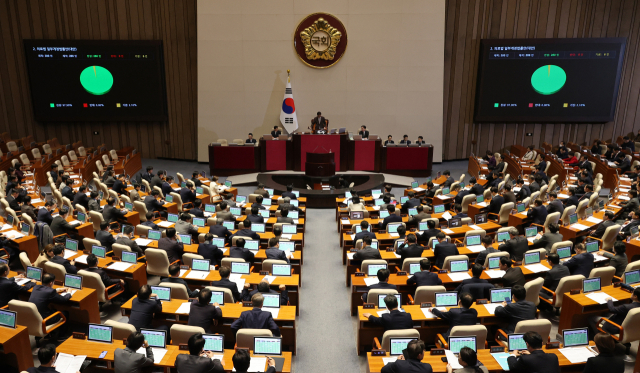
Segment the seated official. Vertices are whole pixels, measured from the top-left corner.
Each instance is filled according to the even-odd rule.
[[[23,198],[24,202],[19,211],[20,212],[27,215],[31,218],[33,222],[37,222],[37,218],[34,207],[31,203],[31,197],[27,195]]]
[[[615,276],[621,277],[624,273],[628,264],[628,259],[626,253],[626,246],[624,242],[620,241],[616,241],[613,247],[613,254],[606,251],[600,250],[599,254],[609,259],[609,266],[616,268]]]
[[[447,364],[447,373],[488,373],[488,369],[478,360],[476,352],[474,349],[467,347],[462,347],[458,355],[458,363],[463,367],[460,369],[453,370],[451,364]]]
[[[405,237],[405,242],[399,245],[396,250],[396,254],[401,256],[401,262],[408,258],[418,258],[422,257],[423,252],[425,249],[425,247],[417,244],[417,238],[415,234],[410,234]]]
[[[203,184],[201,180],[199,179],[200,173],[197,171],[193,171],[192,174],[192,178],[188,180],[190,180],[193,183],[195,187],[201,187]]]
[[[486,212],[494,214],[499,215],[501,207],[505,202],[505,198],[498,194],[498,188],[496,187],[491,187],[490,190],[492,197],[489,205]]]
[[[432,373],[433,371],[430,364],[421,362],[424,358],[425,345],[422,340],[411,340],[407,346],[406,351],[406,359],[404,354],[399,356],[396,361],[388,363],[381,368],[381,373]]]
[[[272,132],[271,130],[271,135],[274,139],[279,137],[282,133],[282,132],[278,126],[274,126]]]
[[[126,190],[127,186],[127,185],[124,174],[119,174],[116,181],[114,183],[112,190],[113,190],[119,195],[126,195],[128,194]]]
[[[392,199],[395,199],[395,196],[392,192],[391,194],[392,188],[392,186],[388,184],[387,183],[384,187],[384,196],[387,196]]]
[[[15,281],[15,278],[25,278],[25,274],[20,274],[12,278],[7,278],[10,270],[8,265],[4,263],[0,263],[0,307],[5,307],[11,300],[18,299],[19,294],[28,294],[29,290],[36,285],[36,280],[31,280],[22,286],[18,285]]]
[[[535,206],[529,209],[527,213],[528,218],[532,218],[532,224],[544,225],[548,213],[546,209],[543,205],[543,201],[541,199],[537,199],[533,202]]]
[[[256,207],[260,210],[264,210],[268,209],[264,206],[263,205],[264,197],[261,195],[257,195],[259,196],[256,196],[255,202],[250,205],[252,206],[248,207],[252,209],[255,207]]]
[[[162,183],[161,189],[163,197],[164,196],[168,196],[175,191],[173,189],[172,184],[174,180],[173,176],[166,176]],[[183,199],[183,203],[185,202]]]
[[[162,312],[162,304],[160,299],[158,299],[157,295],[152,293],[151,287],[147,284],[144,284],[138,290],[137,297],[133,299],[128,323],[134,326],[138,332],[141,328],[148,329],[155,329],[167,331],[167,343],[170,342],[169,329],[168,325],[158,325],[154,327],[153,324],[154,314]],[[151,299],[152,295],[156,299]]]
[[[302,212],[302,209],[301,209],[293,204],[289,203],[291,202],[291,198],[289,197],[285,197],[283,198],[283,202],[282,204],[278,206],[277,211],[287,210],[294,211]]]
[[[465,213],[462,213],[462,207],[460,204],[456,203],[453,207],[454,213],[453,217],[458,218],[466,218],[469,216]]]
[[[143,202],[143,200],[141,196],[140,197],[141,185],[138,183],[133,182],[132,187],[133,185],[133,190],[129,191],[129,197],[132,203],[137,201],[139,202]]]
[[[495,316],[504,319],[508,322],[508,326],[504,330],[506,334],[511,334],[513,333],[518,322],[525,320],[532,320],[536,318],[536,307],[533,303],[526,300],[526,289],[520,285],[515,285],[511,288],[512,296],[512,302],[510,303],[503,301],[500,306],[496,307],[495,312]]]
[[[484,248],[485,248],[483,251],[479,252],[477,258],[476,256],[475,263],[477,264],[484,265],[485,263],[486,258],[488,254],[500,251],[496,249],[493,246],[493,240],[491,236],[485,235],[486,236],[482,238],[481,243]]]
[[[65,234],[72,234],[76,233],[75,228],[80,224],[73,225],[69,224],[66,219],[70,216],[70,210],[66,207],[61,207],[59,210],[59,215],[54,218],[51,223],[50,228],[53,236],[57,236]]]
[[[411,142],[408,137],[409,136],[405,134],[404,136],[403,134],[403,139],[401,140],[399,144],[406,145],[410,145],[411,143]]]
[[[86,209],[88,209],[89,205],[89,198],[86,194],[86,189],[87,189],[86,185],[81,185],[79,188],[78,193],[76,193],[73,200],[71,200],[74,207],[78,204],[82,206]]]
[[[268,245],[269,247],[265,251],[266,259],[283,260],[290,264],[290,261],[285,251],[279,249],[279,239],[275,237],[269,238]]]
[[[402,222],[402,217],[398,214],[394,213],[396,212],[396,208],[394,205],[390,204],[388,205],[387,206],[387,211],[389,212],[389,216],[385,217],[382,222],[379,223],[379,229],[381,230],[385,230],[388,224],[391,223],[398,222]],[[418,206],[421,207],[423,206]]]
[[[103,213],[103,217],[105,222],[112,223],[120,220],[124,221],[125,217],[128,212],[127,210],[122,210],[116,207],[116,201],[114,197],[110,197],[106,200],[107,204],[104,206]]]
[[[192,224],[193,218],[189,213],[182,212],[180,218],[175,224],[175,229],[178,234],[183,235],[190,235],[193,242],[198,242],[199,233],[197,227]]]
[[[120,372],[143,373],[145,367],[150,367],[154,365],[154,360],[153,351],[146,340],[143,334],[139,332],[132,333],[127,337],[125,349],[117,348],[114,352],[114,368],[116,372]],[[145,354],[138,354],[137,352],[141,347],[145,347]]]
[[[258,206],[252,206],[250,211],[252,212],[246,216],[245,221],[249,220],[253,223],[257,223],[262,224],[264,223],[264,218],[263,216],[259,214],[259,210]]]
[[[193,203],[193,208],[188,211],[188,213],[196,217],[203,218],[205,218],[204,212],[202,209],[202,202],[200,199],[196,199]]]
[[[379,250],[372,247],[371,248],[372,240],[371,236],[366,236],[362,239],[363,243],[363,248],[354,253],[353,258],[355,260],[380,259],[382,260],[381,255]]]
[[[420,199],[416,198],[415,199],[415,194],[413,191],[409,191],[407,195],[409,198],[401,208],[402,212],[408,212],[408,209],[416,207],[420,205],[421,205],[421,203]]]
[[[436,228],[436,223],[434,220],[430,220],[428,221],[427,222],[427,228],[429,229],[425,230],[420,236],[419,231],[417,234],[417,241],[420,242],[428,242],[431,237],[436,237],[437,233],[441,232],[440,230]]]
[[[216,236],[220,238],[224,238],[226,243],[230,241],[231,233],[224,225],[223,227],[223,222],[225,221],[223,218],[217,217],[215,225],[211,225],[209,228],[209,233]]]
[[[560,260],[559,255],[555,253],[547,254],[547,261],[551,268],[548,272],[545,273],[543,287],[552,291],[555,292],[559,283],[561,279],[567,276],[570,276],[570,270],[565,266],[560,264]],[[548,299],[552,299],[552,294],[548,292],[544,289],[541,288],[540,295]]]
[[[278,292],[270,288],[269,282],[262,280],[256,287],[254,290],[249,291],[249,284],[246,283],[241,296],[243,301],[248,301],[252,300],[253,296],[258,293],[263,294],[278,294]],[[280,291],[280,305],[288,305],[289,301],[288,292],[285,285],[282,284],[278,287]]]
[[[168,270],[170,277],[162,277],[160,282],[166,282],[183,285],[187,293],[189,298],[195,298],[199,293],[200,289],[191,290],[187,283],[185,279],[180,278],[180,265],[177,264],[173,264],[169,266]]]
[[[611,324],[613,323],[621,326],[629,311],[640,306],[640,286],[639,288],[635,288],[630,298],[631,303],[626,303],[615,306],[611,297],[606,298],[607,306],[609,313],[605,316],[611,323],[605,323],[601,326],[603,330],[611,334],[620,334],[620,328]],[[597,325],[601,323],[602,316],[595,316],[590,321],[590,325],[593,332],[597,332]]]
[[[512,264],[513,264],[512,260],[504,256],[500,258],[499,270],[506,271],[502,278],[503,287],[512,287],[516,285],[524,286],[526,282],[524,275],[520,267],[513,267]]]
[[[388,145],[389,144],[394,144],[394,140],[392,139],[392,135],[388,135],[388,137],[386,141],[384,142],[384,146]]]
[[[134,240],[135,236],[134,235],[134,228],[130,225],[126,225],[123,229],[121,233],[116,236],[115,243],[129,247],[132,251],[138,253],[139,257],[145,254],[143,251]]]
[[[106,288],[113,285],[120,285],[108,290],[111,293],[124,289],[125,281],[122,279],[113,279],[107,274],[105,270],[98,268],[98,257],[92,253],[87,256],[86,260],[88,267],[86,271],[97,274],[100,277],[103,284]]]
[[[447,257],[453,255],[460,255],[457,246],[453,243],[447,242],[447,238],[444,232],[441,231],[435,235],[438,243],[434,250],[434,254],[435,264],[439,269],[443,269],[444,262]]]
[[[538,234],[528,249],[541,248],[545,248],[547,253],[550,253],[552,247],[555,243],[563,241],[563,237],[561,233],[559,233],[559,227],[557,223],[550,223],[548,226],[548,231],[543,234],[538,233]]]
[[[322,116],[320,111],[317,111],[317,116],[312,119],[311,122],[311,127],[308,128],[311,129],[315,132],[327,130],[326,129],[328,124],[326,119]]]
[[[288,197],[291,200],[297,199],[297,197],[295,193],[293,193],[293,185],[290,184],[286,186],[286,192],[284,192],[281,194],[281,198],[283,198],[283,199]]]
[[[234,354],[232,358],[233,367],[236,373],[247,373],[250,366],[251,356],[247,349],[237,349]],[[265,373],[276,373],[275,361],[272,357],[267,357],[267,363],[268,367]]]
[[[189,354],[178,354],[175,361],[175,366],[178,373],[224,373],[224,368],[219,358],[214,359],[214,352],[210,351],[204,351],[205,341],[201,333],[195,333],[188,340]]]
[[[372,289],[390,289],[397,290],[396,285],[390,284],[389,285],[388,280],[391,272],[387,269],[381,269],[377,271],[377,276],[379,283],[368,286],[368,291],[362,295],[363,302],[367,303],[368,292]]]
[[[629,218],[623,223],[625,224],[620,231],[618,235],[619,239],[625,239],[631,236],[631,228],[640,228],[640,209],[635,209],[629,214]]]
[[[383,203],[384,204],[380,205],[380,211],[385,211],[387,210],[387,206],[391,204],[391,197],[385,195],[385,196],[382,197]]]
[[[498,246],[498,250],[508,252],[511,258],[515,261],[523,261],[524,253],[529,250],[528,241],[525,237],[519,235],[518,229],[514,227],[510,227],[509,230],[510,238],[511,239]]]
[[[62,183],[61,185],[60,192],[62,196],[67,198],[71,201],[73,201],[75,197],[75,194],[73,190],[73,180],[68,177],[70,176],[66,175],[62,175]]]
[[[594,336],[594,341],[599,355],[588,358],[583,373],[599,373],[603,372],[612,373],[624,373],[625,369],[625,363],[622,356],[615,354],[616,342],[610,334],[606,333],[599,333]]]
[[[64,258],[65,246],[60,244],[56,244],[53,249],[54,256],[51,258],[51,262],[61,265],[65,268],[66,272],[70,274],[77,274],[78,270],[75,265],[75,261],[70,261]]]
[[[263,294],[257,293],[252,296],[251,300],[253,305],[253,310],[245,311],[240,314],[240,317],[233,322],[230,327],[233,333],[236,334],[238,330],[243,328],[258,329],[269,329],[274,336],[280,336],[280,329],[273,319],[272,314],[269,312],[261,310],[264,300]]]
[[[251,220],[244,219],[243,223],[244,227],[243,229],[239,229],[236,233],[231,236],[231,240],[234,237],[249,237],[252,239],[256,240],[260,240],[260,237],[258,233],[251,230],[251,226],[252,224]]]
[[[376,325],[382,326],[385,332],[388,330],[409,329],[413,329],[413,321],[410,313],[406,312],[401,312],[398,308],[398,301],[395,295],[388,294],[384,299],[385,304],[389,313],[385,313],[380,317],[376,317],[369,313],[363,313],[363,316]]]
[[[407,285],[416,285],[417,287],[424,286],[433,286],[442,285],[442,281],[439,277],[437,273],[430,272],[431,266],[430,260],[425,258],[420,261],[420,267],[421,271],[414,273],[414,275],[407,279]]]
[[[445,182],[441,185],[442,188],[446,188],[451,186],[455,181],[451,175],[450,171],[449,170],[445,170],[442,174],[446,178]]]
[[[162,187],[163,180],[165,180],[166,176],[163,170],[159,170],[156,174],[156,175],[152,177],[151,181],[149,182],[150,186],[152,189],[156,186],[160,188]]]
[[[235,245],[230,248],[229,256],[233,258],[240,258],[245,260],[245,262],[252,263],[256,255],[250,250],[244,247],[246,242],[245,242],[244,238],[237,238]]]
[[[422,220],[425,219],[431,218],[431,215],[427,213],[424,210],[424,205],[420,205],[416,207],[417,213],[409,218],[407,223],[408,225],[412,225],[417,227]]]
[[[40,365],[39,367],[31,367],[26,370],[27,373],[57,373],[58,371],[54,368],[56,360],[56,346],[53,344],[48,344],[39,348],[37,354]]]
[[[259,183],[257,189],[254,190],[253,194],[257,194],[262,196],[264,198],[268,198],[270,197],[269,192],[265,189],[265,185],[263,183]]]
[[[221,279],[216,281],[211,281],[211,286],[225,288],[231,290],[234,300],[234,302],[239,302],[242,298],[236,283],[229,280],[230,275],[232,270],[228,267],[220,267],[219,272]]]
[[[141,174],[141,178],[145,180],[150,183],[152,179],[155,175],[153,171],[154,170],[153,166],[147,166],[146,168],[146,172]]]
[[[44,269],[44,263],[48,262],[49,261],[54,257],[53,250],[55,246],[54,244],[47,244],[40,252],[36,260],[33,264],[34,267],[36,267]]]
[[[459,298],[459,308],[450,308],[449,311],[444,312],[440,311],[436,308],[431,308],[430,311],[437,317],[448,321],[451,327],[441,335],[447,340],[452,329],[456,326],[465,326],[476,325],[478,322],[478,311],[472,308],[474,300],[470,293],[462,293]]]
[[[565,208],[568,207],[572,206],[576,206],[576,209],[579,202],[579,198],[576,194],[576,189],[574,188],[570,188],[569,191],[569,195],[570,197],[565,200],[564,203]]]
[[[519,190],[516,195],[516,200],[518,201],[522,201],[528,197],[532,194],[532,192],[529,186],[525,184],[523,179],[519,178],[516,182],[516,187],[520,189]]]
[[[359,197],[355,196],[354,195],[352,199],[349,203],[347,209],[349,211],[366,211],[366,207]]]
[[[181,189],[179,193],[183,203],[185,204],[188,203],[193,203],[197,198],[197,194],[195,190],[195,186],[191,181],[187,181],[185,187]]]
[[[561,217],[564,210],[564,206],[562,202],[563,201],[558,200],[557,197],[557,193],[555,192],[549,192],[548,194],[549,198],[549,202],[546,208],[547,209],[547,213],[550,214],[555,212],[559,212]]]
[[[33,303],[37,308],[43,320],[47,318],[56,312],[50,306],[53,304],[67,304],[72,296],[68,291],[70,288],[64,287],[53,289],[55,277],[52,273],[45,273],[42,277],[42,285],[35,285],[29,298],[29,302]],[[64,337],[67,327],[66,323],[56,329],[60,337]],[[61,318],[60,314],[46,321],[46,325],[51,325],[57,323]],[[69,312],[65,310],[60,312],[64,315],[64,319],[69,319]],[[64,292],[67,292],[65,295],[60,295]]]
[[[605,210],[603,215],[602,218],[603,221],[599,224],[595,231],[590,234],[591,237],[597,238],[601,239],[605,232],[607,228],[611,226],[616,224],[614,220],[615,215],[613,211]]]
[[[281,210],[280,212],[281,216],[277,217],[276,223],[281,223],[292,224],[294,223],[293,218],[288,217],[288,210]]]
[[[109,230],[109,223],[103,220],[100,224],[100,230],[96,232],[96,240],[100,241],[101,246],[107,247],[107,251],[111,251],[113,243],[117,243],[115,239]]]
[[[358,133],[358,135],[362,136],[362,139],[368,139],[369,137],[369,132],[367,129],[366,125],[362,125],[360,128],[360,130]]]
[[[163,237],[158,240],[158,249],[163,250],[167,253],[169,263],[173,263],[177,261],[180,261],[184,252],[184,246],[182,242],[178,240],[177,233],[175,228],[168,228],[166,231],[166,237]]]
[[[224,253],[218,246],[211,243],[214,237],[212,233],[206,233],[204,238],[204,242],[199,244],[197,253],[202,256],[210,261],[210,265],[217,265],[221,262]]]
[[[356,234],[352,241],[356,242],[361,239],[362,239],[367,236],[373,238],[371,239],[375,239],[376,237],[375,233],[371,232],[369,227],[369,223],[365,220],[364,220],[360,222],[361,231],[357,233],[355,233],[355,225],[353,226],[351,234]]]
[[[211,328],[215,320],[222,321],[222,311],[218,303],[211,304],[212,293],[210,289],[204,288],[197,295],[197,299],[192,300],[190,306],[188,325],[202,327],[207,332],[211,332]]]
[[[151,228],[153,230],[160,230],[159,226],[158,225],[154,223],[153,218],[154,220],[154,216],[153,212],[147,212],[145,215],[145,216],[147,220],[146,221],[141,223],[141,225],[147,226]]]
[[[586,278],[589,278],[590,273],[594,266],[594,257],[592,253],[588,253],[585,248],[584,244],[579,243],[574,246],[574,250],[576,254],[569,259],[563,262],[563,265],[569,268],[571,275],[582,275]]]
[[[154,189],[150,193],[150,195],[148,195],[144,198],[144,202],[147,209],[147,211],[152,213],[155,212],[164,211],[166,207],[163,207],[164,203],[164,202],[158,200],[160,193],[159,191]]]
[[[456,289],[456,291],[460,292],[463,286],[470,284],[477,284],[490,283],[486,280],[480,278],[483,272],[484,267],[480,264],[476,263],[474,264],[473,264],[471,268],[472,274],[472,278],[468,279],[464,279],[461,283]]]
[[[527,350],[518,350],[514,351],[513,356],[508,356],[507,361],[510,372],[527,373],[541,372],[548,373],[560,373],[559,361],[557,355],[552,353],[546,353],[542,350],[543,342],[542,338],[539,333],[533,331],[529,331],[525,333],[523,338],[527,346]]]

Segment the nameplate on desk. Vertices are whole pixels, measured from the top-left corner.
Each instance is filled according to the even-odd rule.
[[[398,276],[406,276],[407,274],[407,272],[405,271],[399,271],[395,274]]]
[[[500,346],[490,347],[490,353],[497,353],[504,352],[504,347]]]
[[[440,270],[437,272],[440,274],[447,274],[448,272],[448,270],[444,269]]]
[[[363,305],[363,309],[373,309],[375,308],[375,304],[373,303],[364,303]]]
[[[253,307],[253,302],[251,301],[243,301],[242,304],[243,307]]]
[[[82,340],[86,339],[86,337],[85,333],[77,332],[73,332],[72,335],[73,338],[76,339],[82,339]]]
[[[560,342],[556,341],[557,342],[548,342],[545,347],[547,348],[545,349],[556,349],[560,348]]]
[[[260,271],[260,273],[258,274],[263,275],[269,275],[269,271]]]
[[[116,256],[114,256],[110,258],[114,261],[120,261],[120,258]]]
[[[371,356],[386,356],[386,351],[382,349],[372,349],[371,352]]]
[[[365,277],[365,273],[363,272],[355,272],[355,277]]]
[[[353,248],[348,251],[352,252],[356,252],[359,250],[355,248]]]
[[[439,349],[435,348],[437,349],[431,349],[430,351],[430,355],[434,356],[439,355],[444,356],[445,354],[445,350],[443,349]]]
[[[387,247],[386,250],[388,252],[393,252],[394,250],[394,248],[392,247]]]
[[[456,243],[456,247],[463,247],[466,246],[462,243]]]
[[[420,308],[428,308],[432,307],[432,302],[423,302],[420,304]]]
[[[517,261],[513,264],[516,266],[521,266],[522,265],[522,261]]]
[[[571,296],[572,295],[580,294],[581,293],[581,289],[571,289],[570,292]]]
[[[190,268],[189,266],[185,265],[181,265],[180,268],[182,270],[189,270]]]
[[[179,350],[189,350],[189,348],[188,344],[179,344]]]
[[[616,288],[620,288],[622,283],[620,282],[615,282],[617,283],[613,283],[613,287]]]
[[[477,299],[476,302],[476,304],[488,304],[488,299]]]

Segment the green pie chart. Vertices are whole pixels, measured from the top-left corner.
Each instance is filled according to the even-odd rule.
[[[543,95],[550,95],[557,92],[565,85],[566,79],[566,73],[561,67],[554,65],[544,65],[536,70],[531,77],[531,83],[535,91]]]
[[[88,92],[95,95],[102,95],[109,92],[113,85],[113,76],[107,69],[100,66],[89,66],[82,71],[80,75],[80,82],[84,89]]]

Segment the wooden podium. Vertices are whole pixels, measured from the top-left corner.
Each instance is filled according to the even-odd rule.
[[[306,152],[305,171],[305,175],[312,177],[330,177],[335,175],[335,171],[336,167],[335,162],[335,153],[316,153]]]

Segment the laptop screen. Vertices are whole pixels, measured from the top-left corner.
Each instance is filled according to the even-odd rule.
[[[196,187],[196,193],[198,194],[202,194],[204,193],[204,189],[201,187]]]
[[[288,217],[292,218],[293,219],[298,219],[299,217],[299,212],[297,211],[290,210],[288,213]]]
[[[537,235],[537,227],[528,227],[526,228],[525,229],[525,233],[526,237],[533,237]]]
[[[512,297],[511,292],[511,288],[501,288],[499,289],[494,289],[490,290],[490,298],[492,303],[500,303],[504,301],[510,301]]]
[[[227,179],[224,183],[225,186],[227,187],[231,187],[232,185],[232,181],[228,180]]]
[[[140,331],[144,336],[150,347],[165,348],[166,346],[166,331],[149,329],[141,329]]]
[[[408,209],[408,215],[411,216],[415,215],[419,212],[417,212],[417,208],[412,208]]]
[[[259,250],[259,241],[257,240],[245,240],[245,245],[244,247],[249,250],[253,250],[255,251]]]
[[[538,263],[540,262],[540,252],[534,252],[530,253],[525,253],[524,256],[524,264],[526,265]]]
[[[29,232],[30,228],[29,224],[22,222],[21,225],[21,233],[25,234],[26,236]]]
[[[459,337],[449,337],[449,350],[455,354],[458,354],[463,347],[467,347],[473,349],[475,352],[476,348],[476,336],[463,336]]]
[[[390,233],[397,233],[397,230],[399,226],[402,226],[402,223],[391,223],[387,225],[387,232]]]
[[[185,182],[181,182],[180,186],[181,188],[185,188],[186,186],[186,180]]]
[[[631,284],[635,283],[640,282],[640,270],[632,270],[634,271],[629,271],[624,273],[625,283],[627,284]]]
[[[76,252],[78,251],[78,241],[76,240],[70,239],[66,239],[65,242],[65,249],[67,249]]]
[[[588,241],[590,242],[586,242],[585,246],[586,250],[588,253],[592,253],[598,251],[599,247],[599,242],[597,241]]]
[[[162,236],[161,231],[155,230],[149,230],[148,233],[148,238],[154,240],[159,240]]]
[[[237,216],[241,215],[241,208],[239,207],[231,207],[229,210],[232,215]]]
[[[407,196],[402,196],[400,199],[400,203],[406,203],[409,199],[409,197]]]
[[[280,295],[278,294],[262,294],[264,298],[264,300],[263,307],[280,308]]]
[[[174,223],[176,223],[178,220],[178,215],[176,214],[169,213],[167,216],[167,221]]]
[[[390,338],[390,355],[393,356],[402,355],[404,350],[406,349],[408,345],[413,339],[414,338]]]
[[[282,337],[259,337],[255,336],[254,339],[254,355],[282,355]]]
[[[447,292],[435,293],[436,307],[450,307],[458,305],[457,292],[453,291],[455,292]]]
[[[217,303],[222,306],[223,304],[224,306],[224,292],[222,291],[211,291],[211,297],[210,304],[214,304]]]
[[[82,276],[78,275],[68,274],[65,275],[64,285],[65,287],[69,287],[75,289],[82,289]]]
[[[237,195],[235,200],[237,203],[241,203],[246,202],[247,198],[246,196],[241,195]]]
[[[571,256],[571,247],[568,246],[566,247],[557,248],[556,252],[559,256],[561,260],[562,259],[567,258]]]
[[[90,323],[88,326],[88,340],[97,342],[112,343],[112,327],[104,325]]]
[[[445,209],[445,206],[443,205],[435,205],[434,207],[433,205],[434,211],[434,213],[444,213]]]
[[[424,231],[429,229],[428,226],[428,222],[419,222],[419,226],[418,230],[420,231]]]
[[[77,215],[77,220],[78,220],[83,223],[86,223],[86,214],[82,213],[83,212],[78,212]]]
[[[173,201],[173,196],[171,195],[166,195],[165,197],[165,201],[169,203],[172,203]]]
[[[95,255],[100,258],[106,258],[106,248],[101,246],[94,245],[92,246],[92,250],[91,252]]]
[[[265,192],[266,190],[269,196],[273,196],[274,194],[274,189],[272,188],[265,188]]]
[[[206,204],[205,207],[205,212],[215,213],[216,212],[216,208],[215,205],[210,204]]]
[[[382,194],[382,190],[380,189],[373,189],[372,191],[371,189],[371,194],[374,195],[378,195]]]
[[[379,294],[378,297],[378,308],[382,309],[386,309],[387,307],[385,302],[384,301],[385,297],[386,299],[387,294]],[[401,299],[401,294],[393,294],[396,298],[399,306],[400,305],[402,304]]]
[[[202,336],[205,341],[204,351],[218,352],[222,353],[224,350],[224,334],[203,334]]]
[[[234,230],[235,228],[235,223],[232,221],[224,221],[222,225],[229,230]]]
[[[37,281],[41,281],[43,269],[41,268],[29,266],[27,268],[26,277]]]
[[[133,204],[128,202],[125,202],[124,207],[125,205],[125,209],[127,209],[129,211],[133,211]]]
[[[187,245],[191,245],[191,236],[189,235],[178,234],[179,238],[182,243]]]
[[[300,206],[299,205],[299,201],[297,200],[290,200],[290,204],[296,207]]]
[[[275,276],[291,276],[291,265],[289,264],[273,264],[272,267],[272,275]]]
[[[578,218],[577,214],[571,214],[569,217],[569,222],[570,224],[574,224],[577,223],[578,219]]]
[[[468,261],[466,260],[461,260],[457,261],[450,261],[451,271],[452,272],[461,272],[468,271]]]
[[[516,205],[517,211],[519,213],[523,212],[526,208],[524,203],[520,203]]]
[[[299,197],[300,193],[299,191],[292,191],[292,192],[296,197],[297,198]]]
[[[137,254],[136,252],[122,251],[122,256],[121,260],[124,262],[131,263],[137,263]]]
[[[526,344],[523,338],[524,334],[509,334],[508,337],[508,351],[511,352],[517,350],[526,350],[527,348]]]
[[[376,264],[374,265],[369,265],[368,268],[368,273],[367,271],[368,276],[376,276],[379,270],[383,269],[387,269],[387,264]]]
[[[17,312],[1,309],[0,310],[0,326],[2,326],[16,329],[16,318]]]
[[[500,257],[491,257],[490,259],[489,257],[488,268],[490,269],[494,269],[499,268],[500,262]]]
[[[374,199],[374,205],[377,206],[382,206],[380,205],[384,204],[384,200],[382,199]]]
[[[470,246],[479,245],[481,244],[481,236],[479,235],[474,235],[472,236],[467,236],[466,239],[466,246]]]
[[[443,188],[442,190],[442,194],[445,195],[449,194],[450,192],[450,188]]]
[[[232,273],[243,274],[249,274],[250,268],[250,264],[245,262],[232,262],[231,265],[231,271]]]
[[[476,202],[479,203],[480,203],[484,201],[484,196],[482,195],[480,195],[476,197]]]
[[[204,227],[205,225],[205,219],[203,218],[193,218],[193,225],[197,226],[198,227]]]
[[[261,223],[253,223],[251,226],[251,230],[254,232],[260,233],[264,233],[265,231],[265,224]]]
[[[259,214],[264,218],[268,218],[267,219],[270,217],[270,213],[269,210],[259,210]]]
[[[207,259],[192,259],[192,270],[205,271],[209,271],[210,269],[210,261]]]
[[[589,343],[588,332],[588,328],[584,327],[586,328],[568,329],[563,330],[563,343],[565,348],[569,347],[580,346],[587,346]]]
[[[411,275],[416,274],[414,273],[419,272],[421,271],[420,264],[418,263],[411,263],[410,266],[410,271],[409,271]]]
[[[295,242],[289,241],[280,241],[279,244],[279,249],[282,251],[293,252],[295,249]]]
[[[223,248],[225,246],[225,242],[224,238],[219,238],[215,237],[211,240],[211,244],[214,245],[215,245],[219,248]]]
[[[379,216],[382,220],[383,219],[387,217],[390,216],[390,212],[388,210],[384,210],[379,212]]]
[[[9,215],[11,214],[7,215],[7,221],[9,225],[14,225],[14,219],[13,215]]]
[[[159,300],[164,301],[170,301],[171,299],[171,288],[167,287],[157,286],[151,286],[151,289],[152,293],[157,295]]]
[[[412,181],[414,182],[411,182],[411,188],[414,189],[418,187],[419,185],[420,184],[416,181]]]
[[[285,234],[296,234],[297,230],[297,226],[294,224],[283,224],[282,227],[282,233]]]
[[[598,276],[597,278],[584,279],[583,282],[583,292],[586,293],[590,292],[599,291],[601,290],[601,280]]]
[[[348,192],[345,192],[345,198],[352,198],[352,193],[350,191],[346,191]]]

